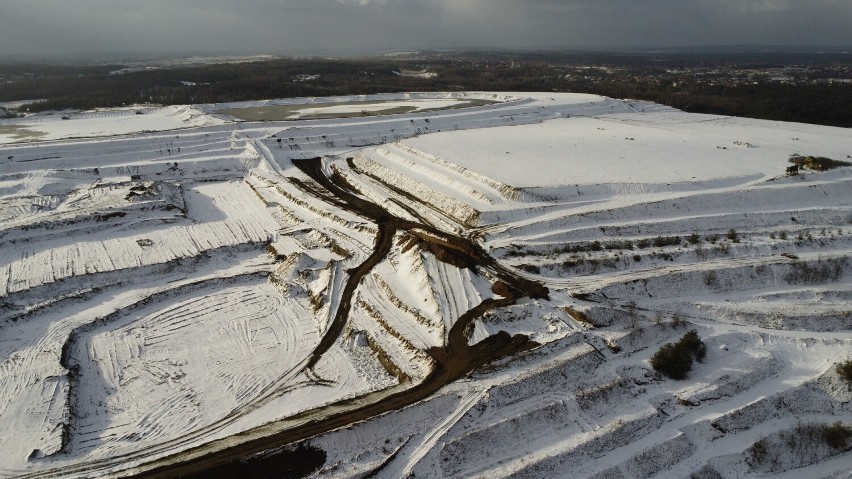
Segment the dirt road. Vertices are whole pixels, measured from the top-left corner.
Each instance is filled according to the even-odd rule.
[[[262,459],[245,460],[248,456],[305,440],[316,435],[391,411],[400,409],[429,397],[443,387],[481,366],[500,358],[537,346],[525,336],[500,332],[470,347],[468,340],[472,322],[491,309],[510,305],[523,296],[547,298],[548,289],[536,282],[516,276],[485,253],[481,247],[470,239],[440,231],[429,225],[420,224],[395,217],[386,210],[349,190],[345,182],[335,181],[324,174],[320,157],[295,163],[317,185],[311,185],[295,179],[291,180],[307,193],[373,221],[379,227],[373,252],[361,265],[348,271],[349,277],[342,293],[339,307],[326,334],[312,354],[305,368],[310,370],[339,338],[347,323],[354,293],[362,278],[384,259],[392,247],[395,233],[403,230],[416,239],[420,247],[433,252],[438,259],[459,266],[484,269],[502,281],[502,298],[489,298],[459,317],[449,332],[447,344],[427,351],[435,360],[436,366],[423,382],[386,397],[378,393],[311,411],[289,418],[290,422],[304,420],[300,425],[265,436],[243,441],[230,438],[201,446],[143,466],[135,477],[144,478],[203,477],[233,477],[234,472],[251,470],[253,477],[279,477],[287,471],[297,477],[322,465],[324,454],[301,447],[299,454],[285,451],[265,455]],[[285,464],[294,469],[283,469]]]

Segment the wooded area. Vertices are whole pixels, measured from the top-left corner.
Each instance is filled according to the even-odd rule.
[[[175,104],[212,103],[286,97],[322,96],[410,91],[568,91],[600,94],[612,97],[654,101],[687,111],[839,126],[852,128],[852,83],[820,81],[820,69],[813,69],[803,81],[777,82],[760,73],[782,67],[771,63],[757,64],[752,60],[737,66],[721,58],[660,61],[657,57],[629,55],[529,55],[525,57],[491,54],[432,55],[426,59],[404,60],[377,58],[342,60],[314,59],[286,59],[189,67],[146,68],[119,73],[125,65],[77,66],[36,65],[0,65],[4,83],[0,84],[0,101],[47,99],[22,108],[30,112],[67,109],[87,109],[138,104]],[[403,71],[426,71],[436,74],[432,79],[399,75]]]

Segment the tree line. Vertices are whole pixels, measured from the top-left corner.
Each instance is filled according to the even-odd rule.
[[[30,112],[150,104],[168,105],[173,104],[216,103],[286,97],[322,96],[411,91],[546,91],[593,93],[611,97],[653,101],[686,111],[848,127],[852,127],[852,83],[785,84],[772,82],[721,84],[662,80],[665,71],[650,61],[642,62],[633,57],[618,57],[608,61],[624,61],[626,66],[591,78],[565,74],[569,69],[558,58],[534,57],[534,61],[516,62],[499,55],[469,55],[460,57],[440,56],[424,60],[355,59],[347,60],[303,59],[282,59],[254,62],[154,69],[112,74],[120,65],[88,67],[23,65],[0,66],[0,71],[14,73],[0,85],[0,102],[38,98],[46,101],[25,106]],[[397,75],[402,70],[425,70],[438,74],[433,79]]]

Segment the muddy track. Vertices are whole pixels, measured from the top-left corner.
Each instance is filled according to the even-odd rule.
[[[496,307],[512,304],[514,299],[505,298],[498,300],[489,299],[463,315],[452,329],[451,334],[455,343],[442,348],[432,348],[429,352],[436,358],[437,366],[421,383],[409,389],[353,409],[322,417],[322,410],[318,419],[309,419],[302,425],[268,436],[245,442],[218,452],[214,455],[201,456],[179,464],[163,466],[135,476],[141,478],[172,478],[176,477],[207,478],[227,478],[235,463],[243,461],[248,457],[272,449],[299,442],[314,436],[405,407],[427,398],[438,391],[444,386],[464,376],[475,369],[495,360],[538,346],[535,342],[522,335],[511,336],[503,331],[469,347],[464,332],[471,322],[485,312]],[[264,477],[281,477],[280,470],[275,470],[277,462],[275,453],[249,461],[253,470],[261,470],[265,473]],[[307,417],[318,411],[311,411],[300,416]],[[352,400],[344,402],[355,405],[358,401]]]
[[[170,458],[154,461],[141,469],[148,469],[134,476],[148,478],[194,477],[228,477],[237,463],[252,455],[298,442],[328,431],[408,406],[429,397],[446,385],[490,362],[539,345],[522,335],[511,336],[503,331],[471,346],[468,341],[473,321],[492,309],[513,304],[521,297],[546,298],[549,290],[539,283],[521,278],[501,266],[477,244],[469,239],[446,233],[430,225],[419,224],[395,217],[382,207],[359,196],[348,189],[348,184],[339,185],[323,173],[321,157],[293,162],[296,166],[321,187],[291,178],[293,183],[322,200],[371,220],[379,226],[373,253],[359,266],[348,271],[349,277],[341,295],[340,304],[328,330],[304,367],[311,369],[339,339],[346,326],[354,294],[362,278],[384,259],[390,251],[396,232],[405,231],[423,248],[432,251],[438,258],[459,266],[482,268],[501,280],[506,290],[501,298],[489,298],[459,317],[449,332],[445,347],[433,347],[427,351],[435,360],[435,367],[423,381],[405,390],[383,397],[379,394],[369,395],[380,399],[373,401],[357,398],[299,414],[289,419],[298,423],[295,427],[228,447],[234,440],[230,438],[199,446]],[[278,467],[283,451],[251,460],[252,470],[264,470],[273,475],[282,473]],[[186,461],[175,463],[182,456],[189,457]],[[218,452],[207,454],[203,453],[212,448]]]
[[[343,331],[348,319],[352,304],[352,298],[362,278],[372,270],[376,265],[382,261],[391,249],[396,228],[392,221],[378,224],[379,226],[373,253],[358,267],[348,270],[349,277],[341,294],[341,300],[330,326],[320,342],[312,353],[309,361],[306,366],[307,369],[312,369],[326,352],[336,343]]]
[[[329,192],[332,198],[325,194],[321,198],[378,223],[393,222],[398,230],[407,232],[428,244],[431,248],[449,250],[465,259],[466,266],[474,265],[488,271],[502,280],[522,296],[529,296],[533,298],[548,298],[549,290],[539,283],[522,278],[500,264],[483,249],[480,245],[470,238],[445,232],[429,224],[417,223],[396,217],[380,206],[365,199],[346,189],[348,184],[338,185],[323,173],[321,157],[296,161],[294,165]],[[417,198],[407,195],[410,200],[417,202]]]

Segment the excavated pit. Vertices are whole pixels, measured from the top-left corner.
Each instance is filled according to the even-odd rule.
[[[176,462],[180,455],[159,462],[163,464],[136,476],[142,478],[193,477],[223,477],[243,463],[247,457],[264,452],[263,457],[251,459],[252,468],[260,477],[281,472],[281,452],[269,453],[265,451],[297,443],[316,435],[410,405],[430,396],[446,385],[491,362],[535,347],[539,344],[520,334],[512,335],[502,331],[472,345],[468,344],[473,321],[492,309],[512,305],[521,297],[548,298],[549,290],[541,284],[521,277],[500,265],[471,239],[441,231],[430,225],[417,223],[396,217],[380,206],[357,195],[346,182],[336,182],[341,175],[325,176],[321,157],[293,162],[299,169],[313,180],[313,184],[294,178],[288,179],[307,193],[376,223],[378,231],[372,254],[360,265],[347,271],[349,276],[341,296],[340,305],[326,333],[303,369],[312,369],[344,331],[357,287],[363,277],[371,272],[390,252],[395,234],[400,231],[407,232],[419,248],[433,253],[437,259],[458,267],[483,270],[499,279],[495,290],[502,298],[488,298],[459,317],[450,330],[444,347],[433,347],[426,351],[435,361],[435,368],[422,382],[376,402],[359,405],[357,399],[346,401],[356,407],[322,417],[322,409],[302,413],[291,419],[307,418],[301,425],[264,437],[247,441],[212,454],[198,456],[185,461]]]

